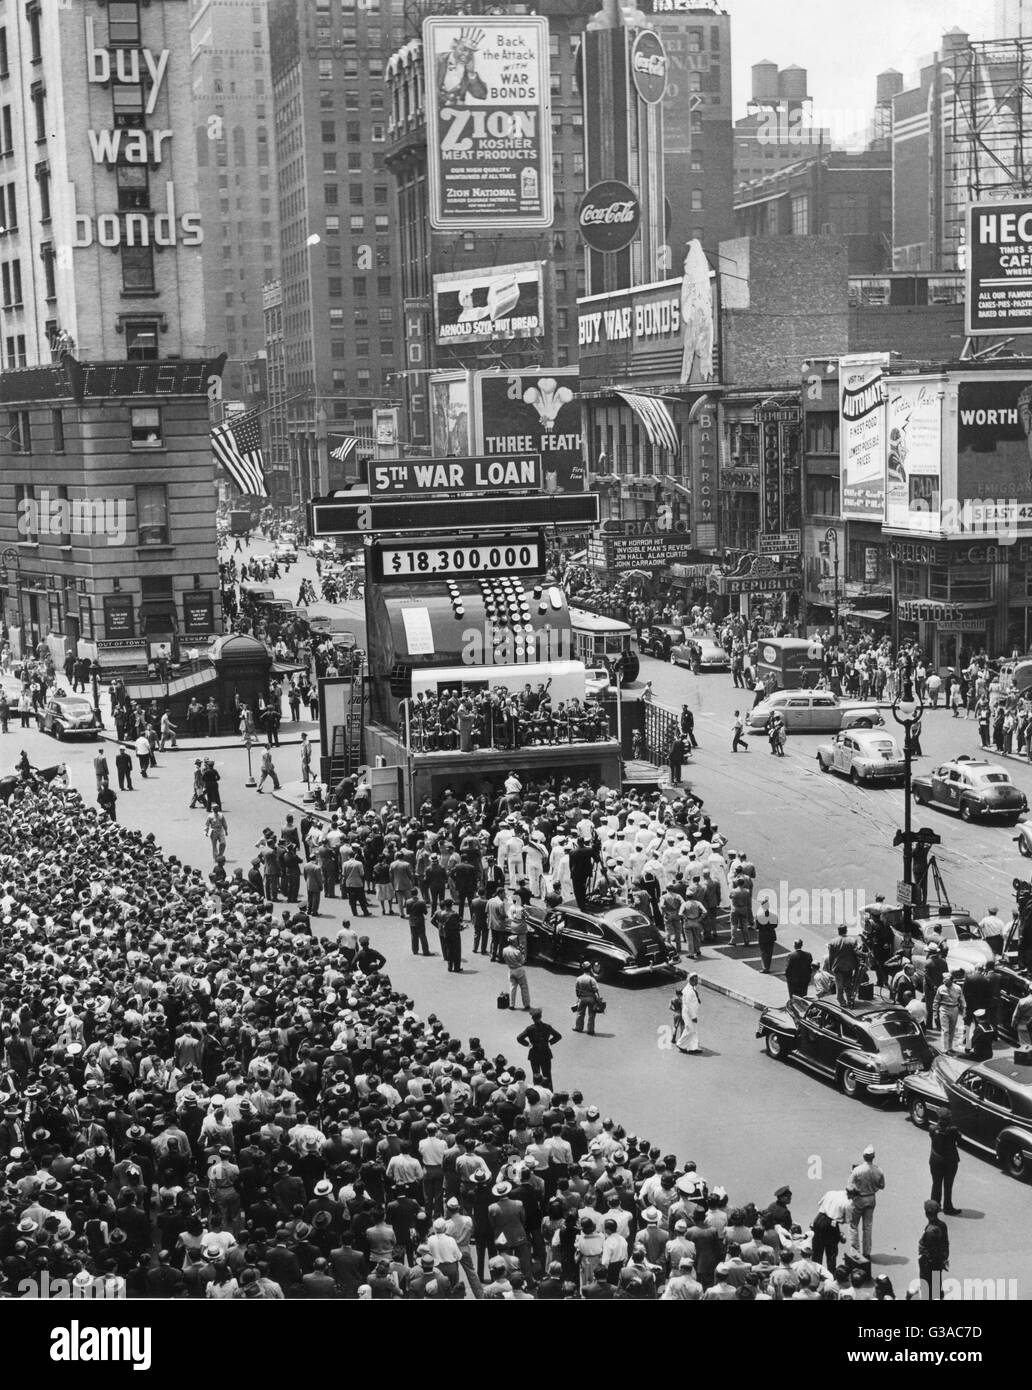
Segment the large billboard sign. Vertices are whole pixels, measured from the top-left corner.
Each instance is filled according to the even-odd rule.
[[[889,359],[888,354],[868,354],[841,357],[839,364],[840,398],[841,514],[844,519],[883,521],[885,505],[885,383]]]
[[[972,204],[968,210],[966,298],[966,333],[972,336],[1012,335],[1032,331],[1032,200]]]
[[[907,381],[892,378],[889,383],[886,478],[886,526],[894,530],[935,533],[941,528],[942,402],[941,386],[938,381]]]
[[[988,532],[1007,530],[1032,533],[1032,376],[959,381],[957,385],[957,498],[967,509],[973,523],[979,524]]]
[[[477,449],[485,456],[504,456],[528,451],[541,456],[545,493],[583,492],[585,483],[581,435],[581,410],[578,395],[578,373],[576,367],[507,373],[479,372],[475,377],[473,414]]]
[[[433,276],[435,338],[438,346],[461,347],[482,342],[493,343],[540,337],[544,332],[544,262],[536,261],[498,266],[491,269],[449,272]]]
[[[456,493],[512,492],[539,491],[541,486],[541,457],[535,453],[518,453],[489,457],[444,458],[396,461],[369,461],[369,490],[372,497],[445,495]]]
[[[547,229],[553,223],[548,20],[533,16],[487,16],[482,19],[435,16],[424,20],[423,45],[426,58],[429,221],[434,230]]]

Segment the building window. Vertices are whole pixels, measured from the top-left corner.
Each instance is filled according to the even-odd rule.
[[[701,190],[691,190],[690,207],[692,211],[701,211],[703,206],[703,196]]]
[[[692,155],[690,163],[690,172],[703,172],[703,161],[699,155]]]
[[[361,173],[362,169],[362,155],[360,151],[349,152],[347,156],[347,168],[349,173]]]
[[[346,139],[347,143],[357,144],[361,143],[362,137],[361,121],[346,121]]]
[[[378,233],[389,231],[389,224],[390,226],[389,216],[385,214],[375,215],[375,228]]]
[[[351,214],[349,220],[350,231],[360,233],[364,231],[364,214]]]
[[[43,266],[45,297],[48,301],[56,299],[56,280],[55,275],[56,253],[52,243],[44,243],[40,248],[40,255]]]
[[[17,453],[31,453],[32,449],[31,438],[31,425],[29,411],[9,411],[8,416],[8,437],[11,443],[13,451]]]
[[[328,152],[323,154],[323,174],[337,174],[337,159],[336,152]]]
[[[393,284],[391,276],[378,276],[377,281],[377,292],[380,297],[389,298],[393,291]]]
[[[144,113],[144,92],[141,84],[116,83],[113,87],[112,97],[113,101],[114,123],[116,127],[134,127],[143,125]]]
[[[3,303],[5,308],[20,306],[22,302],[22,282],[20,260],[15,259],[11,261],[4,261],[0,267],[0,278],[2,282]]]
[[[342,282],[342,277],[329,277],[327,282],[328,296],[332,298],[337,298],[342,297],[343,293]]]
[[[27,366],[26,345],[26,339],[24,334],[8,335],[6,342],[6,364],[9,369]]]
[[[321,82],[333,82],[333,59],[318,59],[318,80]]]
[[[167,491],[165,484],[149,484],[136,486],[137,529],[139,546],[168,544],[169,538]]]
[[[365,277],[353,277],[353,295],[357,298],[365,298],[367,294],[367,287]]]
[[[0,79],[7,78],[9,74],[8,43],[6,25],[0,28]]]
[[[360,339],[355,341],[355,353],[356,357],[368,357],[370,354],[370,344],[368,340]]]
[[[364,202],[364,189],[362,184],[351,183],[349,186],[349,202],[353,205],[357,205],[361,206]]]
[[[809,198],[806,194],[791,196],[791,229],[793,235],[807,235],[809,231]]]
[[[0,108],[0,137],[2,137],[2,154],[8,154],[13,152],[13,136],[12,107],[8,104]]]
[[[378,320],[381,325],[391,325],[393,322],[393,310],[389,307],[380,307],[378,311]]]
[[[133,448],[160,449],[163,445],[161,414],[159,407],[130,407],[130,441]]]
[[[330,345],[331,349],[331,358],[339,360],[347,358],[347,343],[342,340],[333,340]]]
[[[371,370],[364,368],[359,368],[356,372],[356,381],[358,388],[368,390],[371,386]]]
[[[29,31],[30,49],[30,60],[33,65],[42,61],[40,16],[40,7],[38,3],[33,3],[26,7],[26,19]]]
[[[17,199],[17,185],[12,183],[0,187],[0,234],[8,233],[17,230],[18,224]]]
[[[59,408],[51,411],[52,429],[52,447],[55,452],[65,452],[65,435],[63,413]]]
[[[142,164],[119,164],[116,168],[116,184],[118,191],[118,206],[120,210],[129,210],[149,207],[149,182],[147,166]]]
[[[38,143],[46,140],[46,120],[45,89],[42,83],[35,83],[31,89],[31,99],[34,115],[35,139]]]
[[[131,47],[140,44],[140,21],[138,0],[110,0],[108,7],[109,43],[112,47],[120,46]]]
[[[379,344],[380,355],[388,358],[392,357],[394,352],[394,344],[393,339],[380,339]]]
[[[324,203],[330,205],[336,205],[338,202],[338,186],[335,184],[328,184],[324,186]]]
[[[325,224],[325,229],[328,235],[336,235],[340,233],[340,216],[335,214],[326,215]]]
[[[374,187],[374,204],[381,205],[386,205],[388,201],[388,188],[384,185],[378,185]]]
[[[130,320],[125,326],[127,360],[134,361],[158,360],[158,324],[156,320]]]
[[[152,245],[140,246],[131,246],[123,245],[120,249],[121,255],[123,290],[127,292],[148,292],[154,290],[154,264],[153,249]]]
[[[335,143],[336,139],[336,124],[332,121],[323,121],[321,124],[321,137],[323,143]]]
[[[30,544],[39,544],[38,521],[38,509],[35,504],[34,486],[30,484],[15,484],[15,497],[19,536]]]

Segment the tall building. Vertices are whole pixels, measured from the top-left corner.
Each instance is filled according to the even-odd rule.
[[[267,0],[191,0],[190,43],[194,127],[196,134],[199,202],[202,216],[211,233],[202,248],[205,282],[204,310],[207,352],[226,352],[225,393],[228,400],[246,398],[244,365],[264,351],[263,285],[278,275],[278,204],[275,161],[272,150],[272,94],[267,23]]]
[[[666,195],[671,211],[669,242],[671,249],[671,274],[681,268],[686,242],[696,237],[711,254],[721,240],[735,236],[732,198],[734,182],[734,130],[732,122],[731,17],[717,5],[695,0],[651,0],[652,23],[662,40],[668,59],[668,86],[663,102]]]
[[[831,131],[814,124],[812,101],[806,90],[808,83],[808,71],[794,64],[780,71],[775,63],[764,60],[752,66],[752,90],[747,115],[734,123],[734,183],[736,188],[775,173],[807,157],[831,147]]]
[[[317,478],[319,490],[333,482],[328,433],[370,435],[373,409],[387,398],[399,341],[400,311],[398,233],[391,211],[390,177],[386,167],[385,62],[399,32],[400,4],[395,0],[274,0],[269,8],[275,152],[279,184],[283,348],[288,436],[294,480]]]
[[[3,304],[0,547],[4,547],[4,618],[17,646],[48,641],[57,661],[76,653],[125,666],[221,630],[208,398],[218,394],[221,361],[206,358],[201,248],[207,230],[198,202],[195,140],[192,134],[188,10],[181,0],[14,4],[0,6],[0,142],[3,148],[0,271]]]

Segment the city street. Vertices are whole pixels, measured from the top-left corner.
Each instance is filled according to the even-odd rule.
[[[708,1180],[726,1186],[733,1199],[765,1203],[783,1182],[793,1186],[795,1217],[808,1225],[823,1192],[841,1186],[864,1145],[873,1141],[888,1179],[875,1224],[876,1267],[900,1285],[915,1275],[915,1248],[927,1186],[928,1137],[913,1128],[902,1109],[847,1100],[830,1085],[793,1066],[770,1061],[755,1038],[755,1011],[704,990],[700,1025],[703,1056],[689,1058],[669,1048],[669,985],[606,986],[609,1008],[594,1039],[572,1033],[573,977],[536,967],[531,970],[532,997],[564,1036],[557,1049],[556,1080],[577,1087],[625,1126],[684,1157],[693,1157]],[[761,741],[730,764],[727,711],[735,699],[728,676],[700,678],[649,662],[645,673],[662,699],[688,699],[698,711],[699,752],[692,779],[737,848],[747,849],[757,864],[761,884],[893,890],[899,867],[890,839],[900,808],[899,791],[864,792],[816,772],[811,739],[792,739],[787,759],[774,764]],[[412,958],[403,921],[374,911],[367,924],[372,942],[385,953],[392,978],[424,1015],[435,1011],[461,1037],[480,1036],[489,1055],[501,1050],[514,1061],[521,1057],[514,1040],[527,1018],[495,1007],[506,973],[481,957],[468,957],[462,977],[447,974],[440,958]],[[966,1215],[950,1222],[956,1276],[1020,1281],[1018,1296],[1028,1295],[1024,1231],[1032,1212],[1032,1190],[1008,1179],[981,1157],[964,1155],[956,1193]],[[159,755],[158,770],[118,799],[118,816],[126,824],[155,834],[165,851],[200,866],[209,861],[201,811],[188,808],[194,757],[182,750]],[[961,825],[935,819],[948,848],[942,859],[956,896],[975,909],[998,886],[1001,906],[1011,905],[1003,888],[1021,867],[1005,830]],[[244,786],[248,766],[243,749],[222,749],[217,756],[229,828],[228,867],[247,863],[264,825],[282,826],[285,806]],[[41,734],[13,729],[4,742],[4,766],[11,766],[23,745],[36,766],[67,760],[73,785],[94,801],[93,743],[57,745]],[[953,731],[948,713],[928,718],[926,746],[945,756],[974,725]],[[325,901],[317,930],[331,937],[342,915],[339,900]],[[285,746],[275,758],[282,778],[296,778],[297,749]],[[1019,767],[1018,781],[1027,786],[1030,775]]]

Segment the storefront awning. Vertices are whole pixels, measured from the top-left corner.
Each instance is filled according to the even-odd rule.
[[[654,447],[664,448],[675,454],[679,453],[680,446],[676,427],[671,413],[666,403],[656,397],[621,390],[616,393],[630,406],[641,422],[650,441]]]
[[[889,618],[889,609],[867,609],[846,607],[840,610],[840,616],[875,622],[887,622]]]

